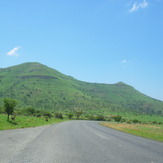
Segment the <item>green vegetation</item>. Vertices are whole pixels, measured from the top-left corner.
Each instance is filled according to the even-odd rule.
[[[63,117],[62,113],[55,113],[55,117],[61,119],[63,119]]]
[[[68,120],[66,117],[63,117],[62,113],[55,113],[55,114],[49,111],[41,110],[37,110],[32,107],[28,107],[25,109],[14,109],[17,103],[14,99],[4,99],[4,108],[0,108],[0,130],[11,129],[24,128],[29,127],[33,127],[45,125],[57,123],[62,122]],[[5,111],[7,114],[7,122],[5,118],[6,116]],[[54,118],[55,117],[57,118]]]
[[[76,109],[75,114],[77,118],[78,120],[79,118],[83,113],[83,111],[81,110],[77,110]]]
[[[0,109],[3,105],[2,99],[7,98],[14,98],[18,103],[17,108],[23,108],[32,107],[36,109],[43,110],[52,110],[55,112],[63,112],[68,114],[70,111],[75,109],[82,110],[86,114],[94,114],[105,115],[111,112],[133,112],[153,115],[154,114],[158,115],[162,115],[163,106],[163,102],[158,100],[153,99],[139,92],[132,87],[126,84],[121,82],[114,84],[103,84],[91,83],[79,81],[69,76],[67,76],[57,71],[39,63],[25,63],[19,65],[0,69]]]
[[[4,106],[6,114],[7,112],[8,118],[7,116],[7,121],[9,121],[9,116],[14,112],[14,108],[17,104],[17,102],[15,100],[11,99],[6,99],[2,100],[4,101]]]
[[[57,71],[39,63],[25,63],[19,65],[0,69],[0,111],[1,115],[0,120],[2,129],[8,128],[29,127],[46,124],[50,124],[56,121],[55,117],[61,121],[64,119],[84,119],[104,121],[125,122],[129,124],[138,123],[163,124],[163,102],[149,97],[139,92],[132,87],[126,84],[121,82],[114,84],[103,84],[91,83],[79,81],[69,76],[67,76]],[[8,121],[4,122],[4,114],[8,113]],[[13,101],[17,101],[17,105],[13,102]],[[9,103],[14,104],[9,107]],[[11,99],[7,101],[3,99]],[[28,120],[32,123],[27,123]]]
[[[70,120],[73,118],[74,114],[70,113],[67,114],[67,115]]]
[[[127,112],[122,113],[118,112],[111,112],[106,115],[102,114],[95,113],[97,114],[83,114],[81,118],[85,119],[96,120],[106,121],[117,122],[136,123],[155,124],[163,124],[163,117],[158,115],[149,115],[143,114],[145,115],[139,114],[138,114]]]
[[[119,130],[125,132],[135,135],[151,139],[157,140],[159,141],[163,141],[163,125],[149,124],[135,124],[119,123],[112,123],[102,122],[104,123],[99,123],[101,124],[107,127],[108,127]]]
[[[33,127],[45,125],[57,123],[65,121],[66,119],[64,120],[60,119],[56,119],[52,118],[47,121],[46,121],[45,117],[40,117],[26,116],[20,115],[22,116],[17,116],[15,120],[14,121],[10,120],[12,121],[6,121],[6,115],[2,114],[0,114],[0,130],[13,129],[22,128]]]

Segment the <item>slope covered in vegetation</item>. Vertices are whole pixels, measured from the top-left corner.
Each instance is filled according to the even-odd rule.
[[[12,98],[18,100],[18,107],[26,107],[31,106],[36,108],[43,109],[64,110],[64,111],[76,108],[84,110],[87,112],[103,110],[104,111],[131,111],[143,113],[154,114],[162,114],[163,106],[163,102],[149,97],[143,94],[136,90],[132,87],[126,84],[121,82],[114,84],[101,84],[84,82],[74,79],[73,77],[67,76],[57,71],[39,63],[26,63],[6,68],[0,68],[0,106],[2,106],[2,98]]]

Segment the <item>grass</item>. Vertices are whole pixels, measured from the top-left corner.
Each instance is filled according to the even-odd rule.
[[[125,113],[125,115],[122,114],[122,118],[123,117],[129,120],[133,120],[136,119],[142,122],[143,123],[155,122],[159,123],[163,123],[163,116],[161,115],[150,115],[144,114],[146,115],[141,114],[137,114],[135,115],[132,113]]]
[[[7,119],[7,115],[1,114],[0,115],[0,130],[13,129],[23,128],[32,127],[41,126],[51,124],[62,122],[67,120],[55,119],[53,118],[48,120],[48,123],[47,120],[46,122],[44,117],[40,117],[26,116],[17,116],[15,121],[11,121],[7,122],[6,119]]]
[[[163,141],[163,125],[161,124],[162,125],[154,124],[134,124],[118,123],[113,123],[103,122],[99,124],[106,126],[107,127],[108,127],[118,130],[131,134],[139,136],[146,138],[147,138],[159,141]]]

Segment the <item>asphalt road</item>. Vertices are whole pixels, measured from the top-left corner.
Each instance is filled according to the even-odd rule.
[[[111,129],[100,125],[96,122],[90,121],[70,121],[50,126],[33,128],[12,130],[0,131],[0,163],[163,163],[163,143],[135,136]]]

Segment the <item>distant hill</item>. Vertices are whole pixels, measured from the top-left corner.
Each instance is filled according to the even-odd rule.
[[[143,113],[156,114],[162,114],[163,108],[163,102],[149,97],[141,93],[133,88],[133,87],[121,82],[114,84],[103,84],[83,82],[75,79],[73,77],[67,76],[63,74],[58,71],[48,67],[39,63],[26,63],[6,68],[0,68],[0,105],[2,105],[2,98],[12,98],[16,99],[19,103],[19,107],[24,107],[31,106],[42,109],[67,110],[77,108],[82,109],[86,111],[103,110],[108,111],[110,110],[115,111],[131,111]]]

